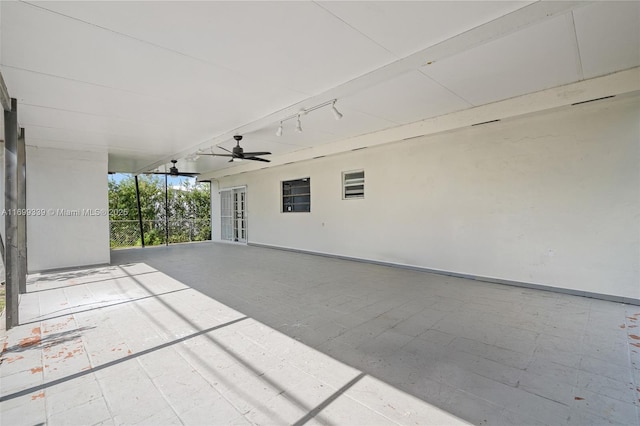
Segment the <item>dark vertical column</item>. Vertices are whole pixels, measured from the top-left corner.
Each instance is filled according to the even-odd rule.
[[[21,214],[17,216],[17,228],[18,268],[18,276],[19,290],[20,294],[26,293],[27,257],[27,246],[26,242],[27,222],[27,214]],[[17,189],[18,193],[17,203],[19,211],[26,213],[26,157],[25,134],[25,129],[21,127],[17,142]]]
[[[213,179],[209,180],[209,197],[210,219],[210,238],[213,242],[214,238],[214,215],[213,210],[214,212],[213,201]]]
[[[138,175],[135,175],[135,185],[136,193],[137,207],[139,223],[139,226],[141,238],[141,245],[143,248],[145,247],[144,236],[143,222],[141,208],[140,195],[139,186]]]
[[[165,174],[165,224],[166,242],[166,246],[170,245],[169,244],[169,216],[168,195],[168,176],[169,175]]]
[[[17,153],[18,137],[17,114],[17,99],[11,98],[11,111],[4,110],[5,144],[5,212],[5,233],[6,241],[5,248],[6,298],[6,326],[7,330],[19,324],[18,306],[19,300],[18,233],[17,217],[18,203],[18,157]]]

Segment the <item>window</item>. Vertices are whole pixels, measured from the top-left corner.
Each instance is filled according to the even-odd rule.
[[[359,171],[343,172],[343,199],[364,198],[364,183],[365,181],[364,170]]]
[[[286,181],[282,181],[282,213],[295,212],[310,212],[310,177],[301,179]]]

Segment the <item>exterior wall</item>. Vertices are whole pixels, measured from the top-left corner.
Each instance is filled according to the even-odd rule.
[[[108,215],[89,216],[81,214],[77,216],[60,214],[57,210],[62,209],[71,211],[87,209],[108,209],[107,153],[100,153],[40,148],[27,146],[27,209],[47,209],[47,216],[29,216],[27,224],[28,268],[30,272],[70,267],[110,263]]]
[[[219,191],[219,181],[212,180],[210,184],[211,196],[211,219],[212,241],[221,241],[221,215]]]
[[[249,242],[433,269],[456,273],[549,286],[636,299],[640,299],[640,136],[638,122],[640,103],[637,96],[592,103],[476,127],[467,127],[448,133],[418,138],[328,157],[226,177],[219,180],[219,189],[247,184]],[[280,181],[311,177],[311,213],[280,213]],[[341,200],[341,172],[365,169],[365,199]],[[213,209],[220,209],[213,190]]]

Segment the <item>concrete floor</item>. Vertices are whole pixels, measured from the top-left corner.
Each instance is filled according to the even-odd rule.
[[[240,245],[206,243],[111,252],[113,266],[30,277],[29,293],[21,298],[21,325],[6,334],[2,356],[0,410],[2,424],[308,424],[454,424],[466,421],[476,424],[577,425],[640,424],[640,307],[548,292],[504,286],[375,265]]]

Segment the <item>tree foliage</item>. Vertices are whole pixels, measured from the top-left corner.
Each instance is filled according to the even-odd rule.
[[[210,192],[208,183],[195,184],[195,179],[181,179],[177,186],[174,178],[168,177],[168,203],[165,203],[165,178],[154,175],[141,175],[138,176],[145,245],[157,245],[166,243],[167,233],[167,217],[169,243],[210,240],[211,236]],[[111,230],[111,247],[119,247],[141,245],[136,196],[135,177],[129,176],[121,180],[109,179],[108,187]]]

